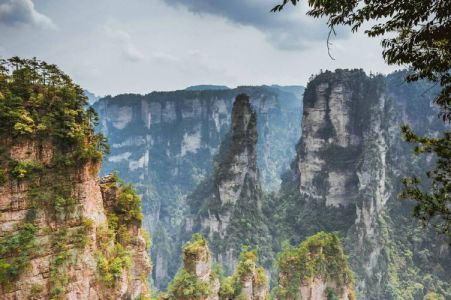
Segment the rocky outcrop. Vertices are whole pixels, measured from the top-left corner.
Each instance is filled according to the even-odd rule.
[[[243,188],[258,189],[259,181],[257,170],[256,146],[257,142],[257,117],[255,111],[251,108],[248,96],[243,94],[237,96],[232,111],[232,117],[230,137],[222,144],[223,151],[219,153],[216,163],[217,163],[216,182],[218,186],[214,196],[217,196],[219,203],[223,206],[230,204],[231,206],[235,205],[241,196],[252,192],[248,190],[243,190]],[[245,186],[245,180],[249,180],[251,186]],[[255,199],[255,203],[259,203],[259,199]]]
[[[191,240],[183,246],[183,265],[170,285],[166,294],[161,295],[161,299],[174,299],[181,300],[185,299],[218,300],[240,299],[247,300],[267,300],[269,296],[268,289],[268,281],[264,269],[257,266],[257,258],[256,251],[245,249],[241,252],[239,261],[232,276],[225,277],[219,264],[213,270],[212,265],[212,257],[206,240],[199,234],[194,234]]]
[[[428,166],[428,161],[412,158],[411,148],[403,144],[398,125],[408,120],[422,134],[424,129],[437,130],[436,113],[428,106],[434,95],[424,93],[428,86],[421,82],[405,87],[403,73],[397,73],[387,76],[368,76],[361,70],[338,70],[319,74],[309,83],[304,95],[304,114],[302,126],[303,135],[298,146],[298,153],[290,171],[285,175],[278,203],[279,211],[275,214],[282,216],[282,220],[274,220],[285,224],[289,230],[280,234],[291,238],[296,243],[320,230],[341,232],[345,239],[344,247],[350,255],[350,265],[357,275],[356,288],[360,298],[371,299],[421,298],[430,290],[446,295],[451,291],[445,287],[450,278],[441,271],[442,266],[450,266],[450,260],[435,251],[436,247],[443,248],[444,241],[436,238],[426,231],[417,237],[419,224],[411,216],[412,205],[408,202],[400,202],[397,196],[401,189],[400,178],[411,175],[412,170],[421,175]],[[328,282],[312,279],[308,286],[316,286],[313,290],[326,286]],[[408,262],[418,275],[406,276],[407,266],[399,261]],[[418,253],[419,250],[429,254],[422,258],[412,259],[408,253]],[[436,278],[437,285],[429,285],[424,281],[425,275]],[[416,291],[402,287],[415,285],[426,287]],[[424,107],[420,110],[409,110],[406,105]],[[428,264],[436,265],[437,269],[432,272]],[[410,240],[407,236],[416,236],[417,241]],[[436,246],[427,246],[430,241]]]
[[[331,233],[320,232],[310,237],[304,241],[296,248],[292,247],[285,248],[278,256],[278,285],[275,291],[276,299],[284,299],[327,300],[331,299],[350,300],[356,300],[353,284],[353,276],[348,264],[348,258],[344,255],[342,247],[338,238],[335,234]]]
[[[18,142],[7,140],[2,145],[3,157],[16,167],[3,169],[8,178],[0,186],[0,232],[2,247],[0,251],[1,269],[0,299],[115,299],[136,298],[149,292],[147,277],[150,270],[150,263],[145,244],[140,229],[140,222],[125,228],[133,238],[127,245],[124,250],[131,263],[131,269],[125,266],[115,273],[111,281],[115,285],[105,285],[100,278],[98,255],[106,250],[99,245],[114,243],[114,237],[100,234],[101,230],[106,227],[111,220],[107,212],[112,203],[117,202],[120,195],[119,191],[106,196],[97,179],[99,165],[93,162],[85,163],[80,166],[61,169],[55,167],[56,148],[52,143],[35,140],[26,140]]]
[[[354,170],[359,162],[357,158],[361,152],[367,130],[372,129],[371,122],[368,118],[377,113],[383,106],[382,82],[365,80],[365,75],[361,73],[356,73],[350,76],[345,72],[338,71],[332,75],[327,73],[319,76],[310,83],[310,88],[304,99],[303,137],[301,141],[299,152],[302,158],[298,160],[299,184],[300,193],[311,199],[322,199],[327,207],[346,207],[352,203],[352,199],[359,191],[354,184],[356,180]],[[337,76],[333,79],[326,76]]]
[[[218,275],[212,269],[212,264],[211,255],[206,241],[200,234],[195,234],[190,242],[186,243],[183,247],[183,266],[176,275],[173,281],[169,286],[167,294],[161,297],[165,299],[188,299],[211,300],[219,300],[219,295],[220,283]]]
[[[114,175],[109,175],[100,179],[100,186],[102,195],[103,205],[110,227],[114,227],[113,223],[117,217],[119,223],[115,229],[116,233],[116,246],[121,245],[129,253],[125,258],[130,260],[131,264],[128,268],[124,268],[121,282],[116,285],[116,289],[120,291],[116,298],[131,298],[133,299],[150,294],[148,283],[151,270],[151,264],[148,252],[150,245],[150,240],[148,235],[141,227],[141,209],[140,207],[141,203],[131,187],[124,188],[124,184]],[[99,248],[100,252],[106,253],[105,248]],[[106,298],[111,297],[111,291],[108,291]],[[113,240],[109,243],[114,245]]]
[[[268,282],[265,269],[257,266],[257,257],[256,252],[245,249],[240,253],[240,259],[232,276],[232,280],[236,280],[235,286],[238,287],[234,292],[233,299],[254,300],[265,300],[269,299]]]
[[[107,174],[117,169],[124,179],[135,184],[143,200],[144,226],[152,233],[154,244],[152,248],[152,258],[155,263],[153,277],[158,287],[164,288],[175,273],[180,263],[176,238],[182,218],[177,217],[186,207],[186,197],[213,172],[214,157],[218,152],[221,143],[231,126],[232,105],[237,94],[247,93],[258,118],[257,130],[259,137],[256,148],[261,181],[264,190],[277,190],[281,181],[280,176],[287,168],[291,159],[295,156],[295,145],[300,135],[300,119],[302,115],[302,87],[262,86],[227,89],[220,87],[208,87],[200,86],[189,90],[170,92],[154,92],[147,95],[137,95],[129,94],[102,98],[94,106],[99,113],[101,123],[99,127],[109,138],[111,153],[103,163],[102,174]],[[224,193],[235,193],[224,189]]]
[[[222,143],[218,154],[215,159],[215,169],[210,178],[201,183],[193,194],[189,196],[187,201],[189,206],[190,212],[183,230],[185,238],[195,232],[201,232],[206,236],[218,261],[222,263],[227,272],[230,273],[237,260],[242,243],[253,247],[260,246],[264,255],[271,251],[269,247],[270,237],[267,225],[262,210],[262,192],[259,181],[256,154],[257,132],[257,123],[256,114],[249,101],[249,97],[243,93],[237,96],[232,112],[232,123],[230,132]],[[228,245],[222,248],[221,245]]]

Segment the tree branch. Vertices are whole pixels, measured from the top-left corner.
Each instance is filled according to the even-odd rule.
[[[336,33],[333,27],[334,26],[331,26],[329,31],[327,39],[327,48],[329,57],[333,60],[335,60],[335,59],[331,54],[330,49],[330,45],[332,45],[332,43],[330,43],[330,39],[332,32],[336,37]]]

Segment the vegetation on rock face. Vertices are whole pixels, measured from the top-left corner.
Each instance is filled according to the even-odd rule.
[[[210,293],[210,287],[208,282],[201,281],[196,275],[181,269],[176,275],[174,279],[170,284],[168,288],[169,299],[192,300],[196,300],[205,299]]]
[[[15,58],[0,61],[0,138],[5,142],[0,150],[0,180],[1,188],[7,188],[18,182],[26,187],[26,217],[0,239],[0,284],[7,288],[11,287],[30,264],[31,260],[48,251],[50,255],[48,285],[48,299],[59,299],[65,294],[67,285],[71,282],[70,272],[78,261],[79,255],[91,241],[89,236],[94,228],[94,220],[83,218],[76,188],[85,169],[95,174],[103,155],[108,149],[103,136],[93,131],[98,119],[93,109],[87,107],[87,100],[80,87],[73,83],[70,78],[54,66],[41,61]],[[135,237],[130,231],[136,230],[141,233],[140,227],[142,218],[140,199],[131,185],[125,184],[115,177],[111,185],[115,192],[110,200],[111,206],[107,212],[108,224],[97,228],[97,267],[100,281],[108,288],[117,288],[117,284],[131,264],[131,257],[129,246],[134,248]],[[40,295],[44,290],[41,285],[33,285],[29,292],[33,295]],[[12,159],[22,150],[27,157],[20,160]],[[37,235],[46,237],[44,244],[42,238],[37,240]],[[150,238],[145,244],[150,248]],[[41,225],[44,220],[46,226]]]
[[[199,233],[195,233],[192,237],[191,241],[186,243],[183,247],[183,259],[184,261],[188,261],[195,260],[199,258],[199,254],[206,249],[207,243],[203,236]],[[209,255],[208,252],[207,255]]]
[[[7,60],[0,60],[0,137],[4,142],[0,155],[0,183],[4,185],[8,180],[16,180],[26,183],[28,187],[28,211],[23,224],[18,224],[15,233],[6,234],[0,241],[0,283],[8,285],[13,283],[26,268],[31,260],[39,251],[31,251],[35,246],[35,237],[39,229],[35,222],[39,210],[43,211],[60,224],[67,219],[78,218],[72,196],[74,185],[67,181],[68,167],[76,167],[88,162],[98,163],[107,149],[104,136],[94,133],[94,127],[97,120],[94,110],[86,108],[86,99],[81,88],[55,66],[34,59],[30,60],[15,57]],[[63,272],[67,268],[66,261],[73,251],[66,248],[67,239],[73,239],[78,247],[85,247],[89,221],[78,219],[81,229],[70,235],[63,227],[51,234],[50,241],[54,259],[50,263],[50,279],[51,286],[50,297],[55,298],[63,292],[66,281]],[[17,161],[10,158],[10,151],[14,146],[25,147],[31,146],[38,156],[42,155],[41,150],[52,160],[47,162],[29,158]]]
[[[141,201],[135,190],[131,184],[126,184],[115,174],[105,179],[103,192],[107,201],[112,201],[106,209],[108,225],[98,228],[97,235],[98,250],[96,254],[97,258],[97,270],[101,281],[106,287],[115,289],[119,288],[118,284],[122,278],[123,273],[131,268],[131,255],[128,248],[136,237],[131,235],[129,231],[132,226],[136,225],[140,226],[142,218],[141,207]],[[150,247],[150,238],[146,239],[146,247]]]
[[[196,233],[192,237],[191,241],[186,243],[183,247],[183,256],[184,266],[177,273],[175,277],[168,287],[168,299],[195,300],[205,299],[211,293],[210,282],[201,280],[196,274],[192,267],[195,269],[195,264],[201,259],[203,259],[205,264],[210,262],[208,248],[206,240],[200,234]],[[202,257],[203,254],[207,257]]]
[[[143,216],[141,210],[141,200],[132,184],[126,184],[119,178],[117,174],[113,174],[112,179],[111,185],[118,189],[118,196],[116,200],[113,204],[110,214],[110,220],[112,221],[117,219],[117,223],[119,223],[114,226],[136,223],[140,224],[142,220]]]
[[[276,290],[277,299],[297,299],[299,292],[299,287],[313,279],[319,278],[325,282],[333,282],[337,285],[337,290],[341,292],[345,289],[350,290],[353,296],[353,276],[348,264],[348,258],[343,252],[341,244],[337,235],[333,233],[320,232],[305,240],[297,247],[293,247],[288,244],[285,245],[283,251],[278,254],[277,265],[279,272],[279,286]],[[333,290],[328,294],[332,294]]]
[[[200,278],[190,266],[194,266],[201,261],[209,263],[209,259],[205,260],[204,254],[208,248],[206,240],[200,234],[194,234],[192,240],[183,246],[184,266],[179,271],[170,285],[167,293],[159,294],[159,299],[174,299],[199,300],[218,296],[221,300],[236,299],[264,299],[268,296],[268,280],[265,269],[257,265],[257,250],[250,250],[248,246],[243,246],[236,268],[231,276],[226,277],[221,266],[216,263],[212,265],[209,281]],[[348,258],[343,252],[340,241],[336,234],[320,232],[304,241],[297,248],[286,245],[283,251],[278,255],[277,266],[280,273],[279,278],[279,285],[271,292],[278,299],[299,299],[299,290],[303,284],[309,284],[310,280],[318,278],[327,283],[331,283],[324,296],[328,299],[338,299],[345,291],[350,299],[355,299],[353,275],[348,265]],[[212,294],[212,284],[216,278],[219,282],[219,289],[216,296]],[[199,270],[206,270],[203,265]]]
[[[18,233],[14,234],[8,234],[0,240],[0,263],[0,284],[9,283],[13,282],[21,273],[27,267],[35,247],[35,236],[37,229],[32,223],[26,223],[20,226]]]
[[[128,269],[131,265],[131,261],[129,252],[119,243],[114,243],[113,245],[109,245],[102,249],[102,251],[98,251],[97,256],[97,269],[102,283],[106,286],[110,288],[119,288],[118,284],[121,279],[123,272]]]
[[[258,287],[262,287],[267,288],[268,284],[268,281],[265,270],[261,267],[257,265],[257,250],[251,250],[247,247],[243,246],[238,263],[233,274],[228,277],[220,276],[220,287],[219,295],[221,299],[247,299],[243,293],[243,285],[245,281],[251,282],[255,289]]]
[[[25,161],[15,162],[12,163],[13,167],[12,166],[11,174],[14,178],[19,179],[31,179],[33,175],[38,175],[39,172],[42,171],[43,166],[39,163],[31,160],[23,160]]]
[[[405,78],[409,82],[425,79],[441,87],[435,98],[435,102],[440,110],[443,121],[449,124],[451,117],[451,42],[450,34],[451,30],[450,14],[451,10],[448,0],[429,0],[413,2],[392,0],[360,1],[316,1],[310,0],[307,15],[317,18],[328,17],[327,23],[331,33],[335,34],[334,27],[342,25],[350,26],[354,32],[367,22],[371,26],[364,32],[370,37],[384,37],[382,44],[384,49],[382,53],[384,58],[388,64],[397,65],[407,65],[411,67]],[[437,228],[439,232],[447,235],[451,244],[451,200],[449,196],[451,191],[451,133],[448,128],[442,128],[442,135],[438,137],[429,135],[419,136],[406,124],[402,124],[401,129],[406,141],[415,145],[415,154],[432,154],[437,161],[434,169],[426,172],[427,178],[422,180],[419,175],[408,177],[403,180],[404,189],[401,195],[403,199],[414,199],[417,203],[414,209],[414,215],[426,225],[431,223]],[[296,5],[300,0],[283,0],[281,4],[275,6],[271,11],[281,11],[288,2]],[[386,37],[387,33],[391,33],[390,37]],[[410,105],[414,110],[416,105]]]
[[[103,135],[94,133],[93,129],[97,121],[97,115],[93,109],[87,107],[87,97],[83,95],[83,90],[77,85],[65,74],[54,65],[50,65],[42,61],[25,59],[14,57],[7,60],[0,60],[0,124],[1,122],[0,134],[3,138],[26,139],[46,139],[54,142],[58,148],[66,156],[65,164],[72,164],[85,162],[90,159],[101,160],[103,152],[108,148]]]

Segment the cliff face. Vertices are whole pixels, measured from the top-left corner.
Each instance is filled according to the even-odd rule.
[[[3,278],[0,293],[2,299],[47,299],[54,298],[77,299],[88,299],[135,298],[148,293],[147,275],[150,271],[150,263],[145,243],[141,234],[139,223],[127,226],[126,230],[135,238],[125,245],[126,256],[130,260],[132,266],[120,265],[111,280],[105,283],[99,270],[99,256],[107,250],[104,245],[115,244],[114,237],[102,234],[102,230],[107,227],[110,220],[106,212],[110,206],[106,204],[118,202],[119,192],[102,198],[105,186],[100,186],[96,178],[99,165],[95,163],[88,163],[79,168],[71,168],[63,171],[55,169],[53,165],[54,146],[48,143],[41,143],[34,141],[26,141],[19,143],[4,143],[5,154],[13,161],[24,162],[31,161],[42,170],[32,177],[10,178],[0,186],[0,202],[1,210],[0,233],[3,248],[1,254]],[[60,194],[53,198],[56,189],[63,190],[69,198],[63,199]],[[131,274],[128,267],[132,267]],[[103,270],[112,274],[110,270]]]
[[[133,299],[148,295],[147,277],[150,270],[150,263],[141,228],[140,200],[131,186],[119,183],[114,176],[101,184],[96,180],[105,146],[103,137],[92,130],[96,114],[86,107],[88,102],[82,90],[55,66],[38,61],[14,58],[0,61],[0,278],[0,299]]]
[[[248,96],[241,93],[236,99],[233,106],[231,130],[221,145],[219,152],[215,159],[215,168],[209,179],[200,184],[194,193],[188,196],[187,202],[189,206],[190,212],[183,230],[187,236],[194,232],[202,232],[208,239],[217,259],[225,267],[226,271],[230,273],[237,260],[242,244],[254,247],[259,245],[264,253],[271,251],[269,247],[270,239],[269,231],[262,210],[262,202],[263,196],[260,185],[256,160],[257,128],[257,116],[250,104]]]
[[[322,82],[317,84],[314,91],[310,90],[305,99],[309,101],[304,109],[304,129],[305,135],[301,141],[300,152],[302,158],[298,162],[300,193],[314,199],[322,199],[326,201],[326,206],[333,207],[348,206],[351,200],[349,196],[357,192],[352,184],[355,176],[347,162],[352,161],[357,163],[354,156],[362,146],[364,130],[368,123],[363,122],[364,118],[354,121],[352,117],[364,111],[359,109],[358,97],[362,97],[368,87],[364,86],[364,82],[358,82],[337,81],[335,82]],[[346,85],[355,83],[358,87],[359,91],[353,91]],[[367,105],[371,106],[374,99],[368,99]],[[336,156],[340,150],[343,156]],[[377,98],[377,90],[367,92],[375,92]],[[334,151],[334,155],[327,155]],[[326,168],[331,172],[325,172]]]
[[[445,243],[426,231],[419,235],[419,224],[411,217],[412,203],[399,201],[397,196],[401,189],[400,179],[411,174],[423,174],[432,164],[424,159],[412,158],[411,148],[403,144],[398,125],[406,121],[410,122],[415,130],[425,134],[424,128],[430,128],[432,135],[440,126],[435,112],[428,106],[433,96],[424,92],[429,87],[421,82],[407,86],[403,85],[403,73],[396,73],[385,78],[381,76],[369,77],[359,70],[339,70],[320,74],[308,84],[304,97],[304,114],[302,127],[303,135],[299,144],[297,158],[283,181],[278,212],[289,230],[281,233],[297,242],[319,230],[339,231],[346,237],[344,246],[350,254],[350,262],[353,270],[357,275],[356,286],[358,294],[365,299],[415,299],[433,291],[446,296],[450,291],[446,284],[451,279],[441,270],[445,266],[450,266]],[[417,275],[406,275],[408,265]],[[426,279],[429,275],[436,283],[431,285]],[[421,259],[419,252],[426,254]]]
[[[172,261],[169,257],[179,257],[176,237],[182,220],[181,215],[186,207],[186,198],[213,170],[213,158],[218,153],[221,142],[230,129],[233,101],[237,94],[244,92],[248,94],[258,117],[257,130],[259,137],[256,147],[258,168],[261,170],[259,175],[265,189],[275,190],[279,187],[281,173],[288,167],[290,161],[295,155],[295,144],[300,137],[301,99],[303,87],[261,86],[259,87],[240,87],[235,89],[193,90],[170,92],[156,92],[146,95],[121,95],[114,97],[106,97],[98,101],[94,106],[99,113],[101,122],[100,129],[108,136],[111,147],[111,154],[105,158],[101,173],[106,174],[117,169],[124,179],[135,184],[143,200],[144,226],[152,233],[154,244],[152,251],[152,258],[155,263],[153,276],[157,286],[164,287],[174,275],[179,265],[178,259]],[[230,190],[223,193],[235,193]]]

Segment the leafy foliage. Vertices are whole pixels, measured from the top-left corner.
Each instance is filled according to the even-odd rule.
[[[226,277],[220,278],[220,286],[219,295],[221,299],[233,299],[233,298],[235,294],[234,278],[230,276],[228,277]]]
[[[127,250],[119,243],[115,243],[113,246],[106,248],[106,251],[99,251],[97,254],[97,269],[102,283],[106,286],[110,288],[117,288],[120,280],[122,276],[124,269],[130,267],[131,263],[130,256]]]
[[[176,275],[174,279],[170,284],[168,288],[169,299],[192,300],[199,300],[204,298],[209,295],[210,291],[210,287],[208,283],[200,280],[197,276],[188,272],[184,269],[181,269]]]
[[[116,204],[115,205],[114,210],[120,218],[121,223],[129,223],[133,221],[141,221],[143,217],[141,210],[141,201],[134,188],[131,184],[121,184],[120,189],[120,193]]]
[[[240,254],[239,260],[235,270],[232,276],[226,277],[220,276],[220,289],[219,294],[222,299],[242,299],[239,297],[243,297],[242,291],[243,285],[242,287],[243,281],[252,278],[254,284],[258,286],[265,286],[268,284],[268,280],[265,271],[262,267],[257,267],[257,251],[249,249],[247,246],[243,246],[242,250]]]
[[[424,297],[424,300],[445,300],[445,298],[443,296],[436,293],[431,293],[433,292],[429,293]]]
[[[97,272],[101,283],[108,288],[115,289],[120,288],[120,281],[123,275],[131,266],[131,259],[130,246],[133,244],[135,237],[131,235],[130,229],[134,226],[139,226],[142,220],[141,205],[141,201],[134,188],[131,184],[125,184],[116,173],[110,177],[108,182],[104,183],[104,190],[107,201],[112,201],[106,211],[108,223],[97,229],[97,245],[98,250],[96,254],[97,260]],[[147,249],[151,244],[150,237],[143,229],[139,229],[140,233],[144,236]]]
[[[37,229],[32,223],[26,223],[21,225],[16,235],[8,234],[0,240],[0,263],[0,284],[14,281],[28,265],[31,258],[32,251],[34,251],[35,245],[35,234]]]
[[[198,258],[200,253],[207,248],[207,243],[205,239],[202,235],[198,233],[194,233],[190,242],[187,242],[183,247],[183,252],[184,260],[194,260]]]
[[[446,234],[450,237],[449,241],[451,244],[451,182],[449,177],[451,173],[451,132],[446,132],[443,138],[434,138],[420,137],[413,133],[409,126],[403,124],[402,129],[406,141],[419,145],[415,149],[415,154],[430,153],[436,153],[438,158],[436,162],[437,166],[434,170],[427,172],[427,176],[430,180],[430,193],[426,193],[422,191],[421,183],[419,177],[404,178],[402,181],[404,189],[400,196],[404,199],[414,199],[417,201],[414,210],[414,215],[420,219],[425,224],[431,223],[441,232]]]
[[[29,159],[27,160],[15,162],[12,164],[14,165],[11,171],[11,173],[15,179],[29,179],[33,177],[36,173],[40,173],[44,167],[39,163]]]
[[[204,258],[201,254],[211,255],[206,251],[208,248],[207,243],[201,234],[195,233],[192,237],[191,241],[185,244],[183,248],[184,266],[177,274],[168,288],[168,292],[165,299],[203,299],[211,293],[211,283],[218,279],[220,284],[219,289],[219,295],[220,299],[241,299],[242,295],[242,284],[244,280],[253,280],[253,283],[259,286],[266,286],[268,282],[264,268],[257,267],[257,252],[244,246],[240,254],[240,259],[233,275],[226,277],[220,264],[217,263],[213,264],[209,282],[203,281],[197,277],[192,267],[195,263]]]
[[[67,157],[83,162],[89,159],[101,160],[103,152],[109,151],[103,134],[95,134],[93,129],[98,120],[97,115],[92,108],[87,108],[87,97],[83,95],[83,90],[77,85],[65,74],[54,65],[34,59],[22,59],[14,56],[13,58],[0,60],[0,121],[2,125],[0,129],[0,136],[18,139],[28,138],[49,139],[55,142],[60,149],[65,153]]]

